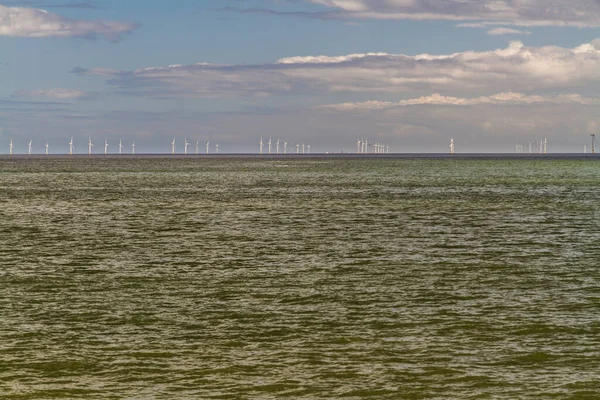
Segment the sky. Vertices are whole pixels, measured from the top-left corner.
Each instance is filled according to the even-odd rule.
[[[48,141],[51,153],[66,153],[72,136],[76,153],[87,153],[89,137],[94,144],[94,153],[102,153],[105,139],[109,144],[109,152],[115,152],[121,139],[129,152],[134,141],[137,153],[169,153],[175,137],[177,153],[183,152],[185,139],[190,143],[189,152],[204,151],[207,140],[211,154],[219,142],[220,153],[258,152],[260,139],[287,142],[294,153],[296,144],[310,144],[313,152],[356,152],[358,139],[388,145],[391,153],[446,152],[453,137],[457,152],[515,152],[516,144],[527,146],[547,136],[548,152],[582,152],[584,144],[590,146],[590,134],[600,134],[600,0],[88,0],[0,0],[0,154],[7,154],[12,139],[15,153],[27,153],[30,140],[33,153],[43,153]]]

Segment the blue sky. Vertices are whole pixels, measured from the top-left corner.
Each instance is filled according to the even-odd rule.
[[[396,152],[446,152],[450,138],[454,136],[458,152],[512,152],[516,143],[527,144],[547,135],[550,152],[580,152],[592,133],[600,134],[599,89],[600,63],[600,3],[591,0],[485,0],[473,1],[453,0],[120,0],[75,1],[63,0],[0,0],[0,154],[8,152],[8,144],[12,138],[16,152],[27,152],[27,141],[34,141],[33,152],[42,153],[47,140],[56,153],[68,151],[67,141],[73,135],[78,153],[86,151],[89,136],[96,144],[108,139],[113,152],[120,137],[126,144],[135,141],[140,152],[168,152],[174,136],[181,152],[183,140],[218,143],[222,152],[256,152],[260,135],[294,143],[310,143],[314,152],[356,151],[357,138],[383,143]]]

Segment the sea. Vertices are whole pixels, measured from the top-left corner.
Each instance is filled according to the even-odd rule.
[[[0,157],[0,399],[600,399],[600,158],[580,155],[472,155],[466,156],[412,155],[358,156],[345,155],[275,156],[4,156]]]

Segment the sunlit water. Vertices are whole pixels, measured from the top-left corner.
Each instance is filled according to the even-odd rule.
[[[598,399],[600,388],[600,164],[593,159],[412,158],[158,158],[16,158],[0,157],[0,397],[10,399],[83,398],[153,398],[158,399],[237,398],[518,399],[533,398]]]

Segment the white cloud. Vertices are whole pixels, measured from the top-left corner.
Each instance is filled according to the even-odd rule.
[[[42,90],[34,90],[32,91],[26,90],[15,91],[11,96],[19,98],[24,97],[47,98],[62,100],[83,99],[87,99],[94,98],[96,94],[78,90],[71,90],[67,89],[55,88],[56,89]]]
[[[137,24],[129,22],[123,22],[103,20],[94,21],[70,19],[61,16],[41,9],[18,7],[8,7],[0,5],[0,36],[29,37],[35,38],[48,37],[77,37],[92,38],[103,37],[112,42],[119,41],[123,35],[131,32],[137,28]]]
[[[489,30],[486,34],[494,36],[501,35],[507,35],[511,34],[522,35],[529,35],[532,33],[529,31],[520,30],[502,27],[498,27],[500,28],[494,28]]]
[[[500,93],[489,96],[483,96],[472,98],[462,98],[451,96],[443,96],[437,93],[427,96],[395,102],[376,101],[358,102],[352,102],[319,106],[319,109],[347,112],[366,111],[372,111],[412,106],[464,106],[487,105],[522,105],[545,104],[578,104],[583,105],[600,104],[600,100],[585,98],[577,94],[566,94],[554,96],[526,95],[521,93],[508,92],[504,93]]]
[[[277,94],[319,93],[332,92],[361,93],[402,93],[406,92],[483,95],[489,93],[518,90],[528,92],[551,89],[573,91],[577,88],[600,82],[600,51],[598,43],[594,41],[571,49],[554,46],[528,47],[519,42],[511,42],[507,48],[481,52],[469,51],[445,55],[424,54],[412,56],[400,54],[372,53],[331,57],[327,56],[293,57],[281,59],[273,63],[250,65],[219,65],[206,63],[146,68],[130,71],[120,71],[106,68],[74,69],[74,73],[85,76],[102,76],[110,78],[108,82],[124,93],[148,96],[190,96],[209,97],[232,96],[263,96]]]
[[[330,8],[329,12],[324,12],[323,18],[354,19],[376,19],[399,20],[409,19],[418,20],[437,20],[476,21],[481,20],[501,22],[505,24],[525,26],[562,26],[595,27],[600,26],[600,2],[595,0],[443,0],[339,0],[304,0],[310,3],[318,4]]]

